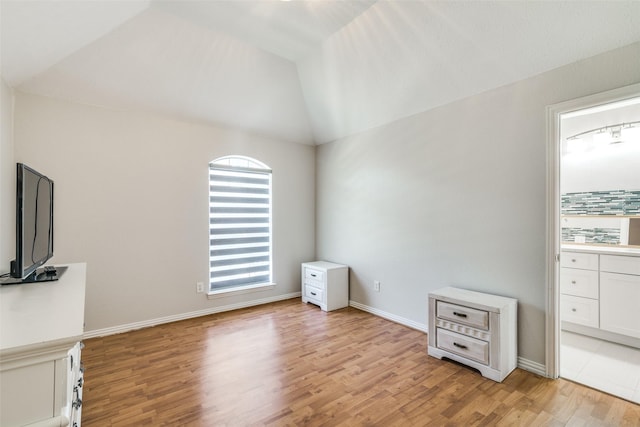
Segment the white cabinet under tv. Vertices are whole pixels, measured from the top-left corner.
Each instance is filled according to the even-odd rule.
[[[80,359],[81,343],[84,327],[86,264],[70,264],[67,270],[59,280],[53,281],[0,286],[0,425],[4,427],[23,426],[80,426],[80,419],[82,403],[82,372]]]

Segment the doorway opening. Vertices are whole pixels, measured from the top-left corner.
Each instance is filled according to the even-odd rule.
[[[548,107],[549,147],[548,276],[549,280],[547,326],[547,375],[553,378],[563,377],[636,402],[640,403],[640,318],[635,317],[640,299],[640,84]]]

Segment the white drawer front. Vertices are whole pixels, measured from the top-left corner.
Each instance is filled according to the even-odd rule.
[[[561,295],[561,320],[596,328],[599,328],[599,306],[598,300],[573,296],[567,295]]]
[[[305,295],[308,299],[312,299],[317,301],[321,303],[323,300],[323,295],[324,291],[315,287],[307,285],[305,285]]]
[[[324,272],[319,270],[312,269],[307,267],[306,269],[305,267],[305,280],[310,280],[324,282]]]
[[[325,283],[321,281],[312,280],[308,279],[305,279],[304,284],[307,285],[323,290],[325,289]]]
[[[562,252],[560,259],[561,267],[565,267],[582,269],[593,270],[598,270],[598,254],[583,253],[571,252]]]
[[[600,270],[604,272],[620,273],[625,274],[640,275],[640,257],[628,256],[605,255],[601,255],[601,263]]]
[[[569,268],[561,268],[560,283],[560,292],[563,294],[589,298],[597,299],[599,294],[598,289],[598,282],[599,276],[597,271],[591,270],[584,270]]]
[[[437,331],[437,347],[479,362],[485,364],[489,364],[489,343],[485,341],[480,340],[450,331],[438,328]]]
[[[486,330],[489,328],[489,316],[488,312],[441,301],[437,301],[437,317],[454,321],[458,323]]]

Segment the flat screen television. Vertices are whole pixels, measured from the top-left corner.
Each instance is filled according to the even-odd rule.
[[[47,267],[40,269],[53,255],[54,184],[51,179],[22,163],[18,163],[16,181],[16,258],[11,262],[10,277],[4,279],[0,284],[22,283],[57,280],[59,273],[55,268]]]

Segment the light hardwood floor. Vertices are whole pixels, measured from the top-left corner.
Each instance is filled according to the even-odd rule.
[[[496,383],[463,366],[426,356],[427,335],[351,307],[327,313],[296,299],[177,322],[122,334],[86,340],[83,355],[85,374],[82,426],[261,426],[420,426],[521,425],[544,426],[584,425],[640,426],[640,406],[565,380],[551,380],[517,369],[502,383]]]

